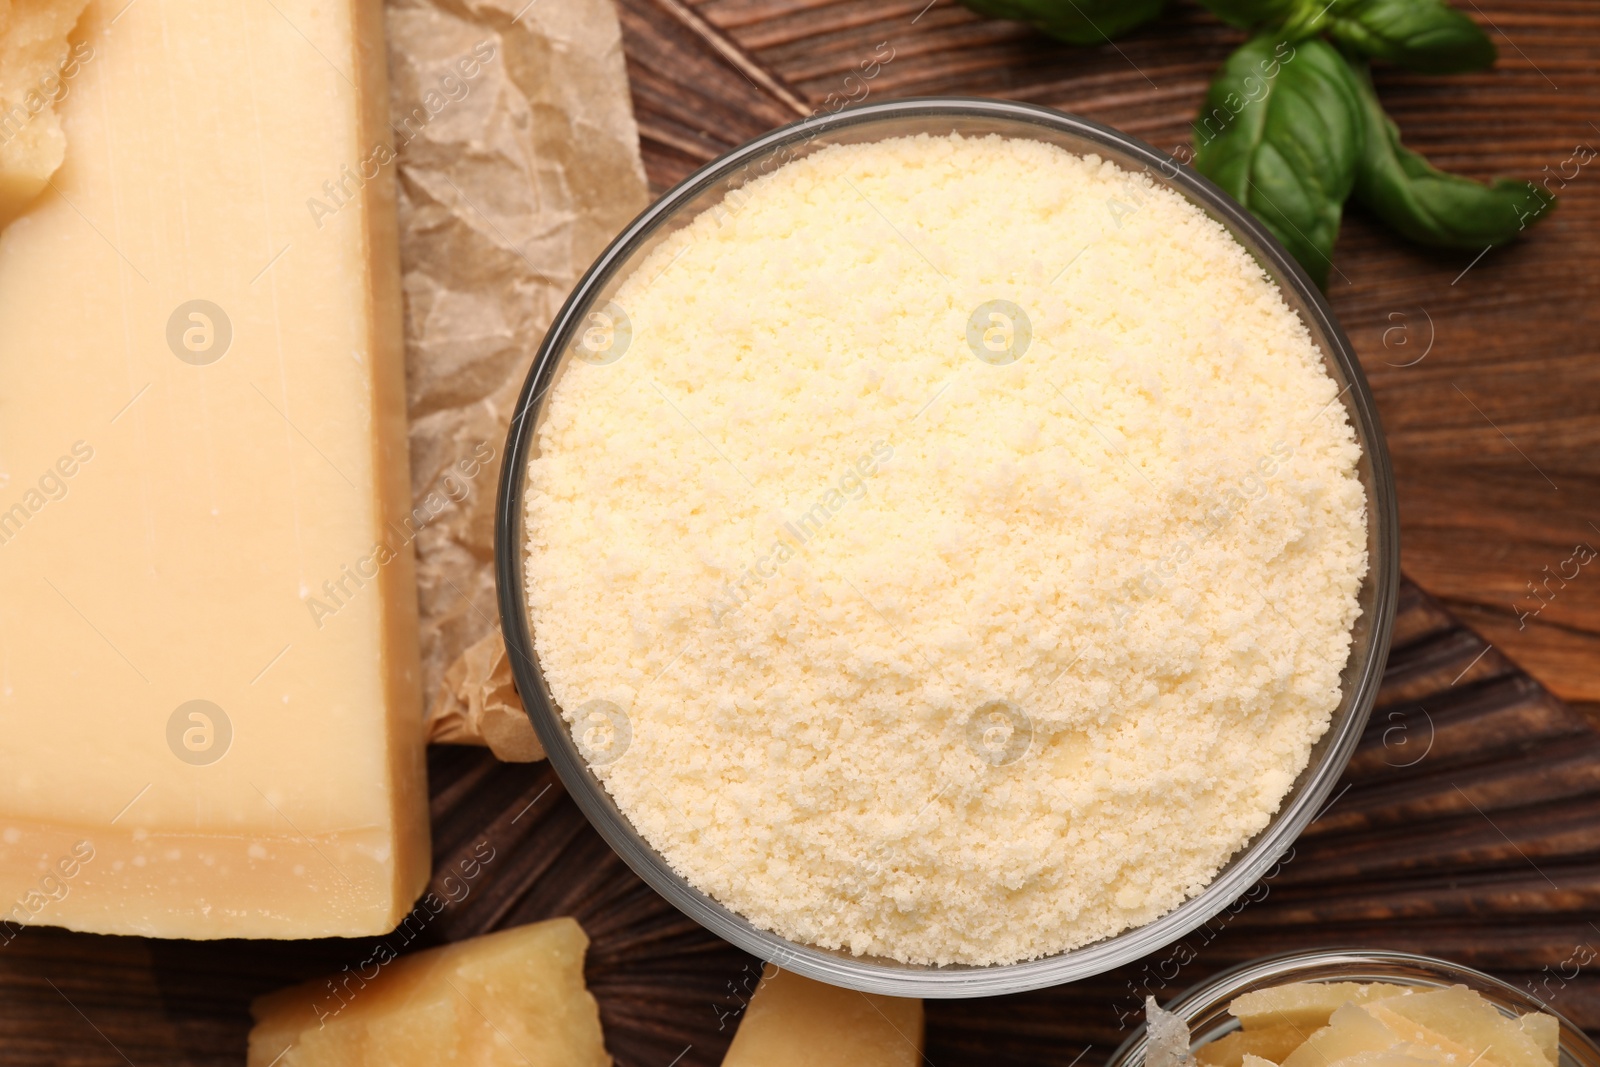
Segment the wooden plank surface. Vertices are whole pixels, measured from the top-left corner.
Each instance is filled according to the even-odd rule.
[[[1405,571],[1570,702],[1600,704],[1600,567],[1587,567],[1564,583],[1558,573],[1578,542],[1600,549],[1600,163],[1571,163],[1578,145],[1600,150],[1600,6],[1589,0],[1458,0],[1496,41],[1502,58],[1493,72],[1435,78],[1380,68],[1379,91],[1410,143],[1441,165],[1480,178],[1500,174],[1550,180],[1563,199],[1558,212],[1516,245],[1484,255],[1430,252],[1405,244],[1353,209],[1337,247],[1329,295],[1371,378],[1398,472]],[[683,0],[621,0],[648,171],[659,188],[796,110],[764,87],[773,79],[813,110],[832,110],[843,100],[945,94],[1002,96],[1052,106],[1112,124],[1169,151],[1189,143],[1188,126],[1213,72],[1242,37],[1192,3],[1173,3],[1157,22],[1111,45],[1086,49],[1060,45],[1015,24],[980,19],[950,0],[701,0],[688,26]],[[707,26],[720,45],[738,49],[740,65],[705,44]],[[862,72],[887,50],[894,56],[869,79]],[[696,143],[660,132],[693,129]],[[659,24],[675,26],[675,43],[659,35]]]
[[[1253,903],[1215,921],[1173,949],[1094,981],[1017,997],[930,1005],[928,1061],[938,1066],[1101,1062],[1126,1033],[1144,993],[1168,994],[1229,963],[1273,950],[1356,943],[1449,955],[1527,986],[1592,1030],[1600,1029],[1600,976],[1573,958],[1600,949],[1600,732],[1561,697],[1600,705],[1600,568],[1528,593],[1583,540],[1600,547],[1600,397],[1595,341],[1600,163],[1569,181],[1559,213],[1522,243],[1478,260],[1408,248],[1356,213],[1346,225],[1330,295],[1372,378],[1399,475],[1406,569],[1443,604],[1408,586],[1381,704],[1339,796]],[[977,93],[1042,102],[1117,125],[1166,149],[1179,145],[1209,76],[1240,37],[1186,3],[1116,46],[1072,50],[1005,23],[983,22],[945,0],[622,0],[626,44],[648,170],[658,189],[748,137],[839,97]],[[436,750],[431,761],[439,878],[460,852],[490,841],[498,858],[418,942],[430,943],[558,914],[577,914],[594,939],[588,970],[619,1065],[716,1065],[752,983],[755,963],[679,916],[632,876],[594,834],[544,766],[501,766],[478,750]],[[166,942],[93,936],[36,928],[0,948],[0,1063],[22,1067],[239,1065],[251,995],[366,958],[371,942]],[[1479,175],[1556,171],[1579,143],[1600,146],[1600,8],[1587,0],[1462,0],[1499,41],[1503,61],[1494,73],[1437,80],[1382,72],[1380,90],[1412,142],[1443,165]],[[859,73],[883,43],[894,55],[863,83]],[[1492,649],[1457,621],[1463,618],[1489,636]]]
[[[1101,1063],[1137,1022],[1145,994],[1165,998],[1220,968],[1267,952],[1357,944],[1443,955],[1495,973],[1532,992],[1593,1031],[1600,1030],[1600,976],[1592,964],[1600,945],[1600,731],[1486,644],[1414,586],[1402,592],[1395,650],[1372,722],[1335,797],[1275,873],[1230,909],[1177,944],[1118,971],[1069,986],[1012,997],[928,1004],[928,1062],[937,1067],[1014,1067]],[[592,939],[587,969],[612,1052],[621,1067],[716,1067],[759,973],[759,964],[684,918],[634,876],[588,825],[546,764],[501,765],[481,749],[435,748],[430,755],[436,894],[451,901],[409,945],[397,934],[381,940],[402,951],[559,915],[576,915]],[[26,930],[0,951],[0,1062],[9,1067],[235,1067],[242,1062],[250,996],[370,958],[375,941],[169,942],[87,935],[41,928]],[[463,879],[461,859],[487,856],[476,878]]]

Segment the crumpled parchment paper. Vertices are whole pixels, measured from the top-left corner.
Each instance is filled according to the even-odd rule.
[[[648,194],[630,100],[617,16],[610,0],[387,0],[392,130],[397,154],[415,539],[428,738],[433,741],[486,744],[503,760],[528,761],[544,757],[517,697],[498,625],[493,568],[493,520],[501,453],[515,399],[545,330],[571,288],[608,241],[647,204]]]

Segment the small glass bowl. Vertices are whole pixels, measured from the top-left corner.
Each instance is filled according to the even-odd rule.
[[[1561,1025],[1559,1067],[1600,1067],[1600,1047],[1573,1023],[1530,994],[1483,972],[1433,957],[1382,950],[1342,949],[1282,954],[1251,961],[1228,970],[1184,992],[1165,1008],[1183,1019],[1190,1028],[1192,1049],[1207,1044],[1238,1028],[1239,1024],[1228,1012],[1229,1003],[1244,993],[1294,982],[1385,982],[1425,989],[1463,985],[1475,991],[1510,1017],[1537,1011],[1555,1016]],[[1141,1026],[1112,1055],[1106,1067],[1143,1067],[1147,1041],[1146,1027]]]
[[[936,98],[877,103],[801,121],[766,134],[699,170],[659,199],[620,234],[582,278],[551,325],[528,376],[510,425],[497,505],[495,556],[500,618],[520,697],[555,771],[596,829],[640,877],[691,918],[740,948],[814,979],[862,991],[910,997],[949,998],[1000,995],[1057,985],[1109,970],[1169,945],[1206,922],[1255,884],[1321,809],[1361,736],[1378,691],[1388,650],[1398,588],[1398,516],[1389,457],[1368,386],[1349,343],[1317,287],[1271,235],[1240,206],[1205,178],[1150,146],[1119,131],[1047,108],[988,99]],[[791,941],[752,924],[683,879],[637,831],[591,771],[550,695],[534,647],[524,584],[525,502],[528,463],[535,455],[542,402],[576,349],[592,312],[603,309],[627,277],[662,240],[745,184],[825,146],[924,134],[1033,138],[1081,155],[1094,154],[1179,193],[1223,225],[1255,257],[1308,328],[1341,392],[1332,403],[1343,404],[1363,453],[1357,469],[1368,499],[1368,573],[1358,595],[1362,613],[1354,628],[1340,707],[1270,824],[1232,858],[1202,892],[1149,924],[1049,957],[1005,965],[931,967],[850,954]]]

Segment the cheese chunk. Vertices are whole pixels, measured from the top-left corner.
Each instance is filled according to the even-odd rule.
[[[596,1001],[584,986],[583,966],[588,940],[576,921],[566,918],[516,928],[400,958],[352,971],[260,997],[251,1005],[256,1024],[250,1033],[247,1067],[437,1067],[468,1063],[476,1067],[606,1067],[612,1062],[605,1051]]]
[[[1200,1047],[1195,1053],[1196,1060],[1203,1067],[1243,1067],[1250,1058],[1263,1059],[1278,1064],[1306,1040],[1307,1033],[1293,1026],[1282,1025],[1253,1030],[1237,1030]]]
[[[1538,1013],[1512,1017],[1463,984],[1441,989],[1410,988],[1380,983],[1294,983],[1241,995],[1229,1007],[1246,1027],[1201,1047],[1195,1056],[1201,1067],[1261,1067],[1272,1062],[1291,1067],[1457,1067],[1479,1063],[1486,1067],[1552,1067],[1559,1059],[1560,1023],[1554,1016]]]
[[[92,0],[71,38],[93,49],[59,107],[66,157],[51,186],[0,235],[0,847],[0,944],[31,923],[162,937],[316,937],[389,931],[425,885],[429,863],[421,739],[392,172],[363,165],[388,138],[380,0],[141,0]],[[13,16],[39,0],[13,0]]]
[[[1243,994],[1231,1002],[1230,1011],[1246,1030],[1283,1026],[1296,1027],[1308,1033],[1327,1024],[1331,1015],[1346,1003],[1362,1004],[1375,999],[1409,994],[1410,990],[1394,984],[1341,982],[1305,982],[1267,988]]]
[[[1520,1016],[1519,1023],[1520,1028],[1535,1044],[1544,1056],[1550,1067],[1557,1067],[1559,1059],[1560,1025],[1555,1017],[1537,1012]]]
[[[923,1001],[861,993],[818,982],[769,966],[744,1015],[722,1067],[914,1067],[921,1062],[924,1024]]]
[[[1282,1060],[1284,1067],[1321,1067],[1367,1053],[1410,1052],[1404,1045],[1402,1037],[1366,1010],[1353,1003],[1347,1003],[1333,1012],[1329,1024],[1311,1032],[1304,1043]]]
[[[65,141],[54,106],[70,92],[72,82],[93,50],[84,42],[71,47],[66,37],[86,6],[86,0],[0,0],[0,228],[7,224],[41,193],[63,161]]]
[[[1486,1064],[1508,1067],[1548,1067],[1546,1051],[1521,1020],[1507,1017],[1475,991],[1459,985],[1369,1003],[1368,1010],[1409,1042],[1455,1055],[1481,1055]]]

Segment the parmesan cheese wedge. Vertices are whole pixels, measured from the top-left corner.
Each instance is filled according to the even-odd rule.
[[[470,1064],[474,1067],[608,1067],[597,1003],[585,987],[583,968],[588,939],[575,919],[562,918],[503,931],[365,967],[260,997],[251,1005],[256,1024],[250,1033],[247,1067],[438,1067],[449,1064]]]
[[[92,0],[70,41],[93,49],[57,108],[65,138],[64,163],[32,205],[0,235],[0,831],[0,944],[32,923],[165,938],[362,936],[391,930],[425,885],[429,860],[420,718],[392,173],[385,169],[347,175],[389,138],[379,0],[287,0],[240,4],[201,0]],[[45,0],[0,0],[27,33]],[[346,190],[330,217],[307,210],[329,182]]]
[[[922,1060],[924,1017],[922,1001],[868,994],[827,985],[769,966],[753,995],[722,1067],[916,1067]]]

